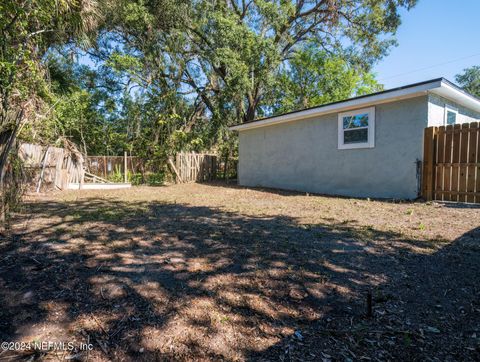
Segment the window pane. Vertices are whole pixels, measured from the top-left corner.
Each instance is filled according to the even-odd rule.
[[[360,143],[364,143],[368,142],[368,129],[366,128],[362,129],[345,130],[344,133],[344,144]]]
[[[454,125],[456,122],[456,113],[451,111],[447,111],[447,124],[450,125]]]
[[[348,129],[362,127],[367,127],[368,125],[368,113],[364,113],[366,114],[361,114],[350,116],[343,117],[343,129]]]

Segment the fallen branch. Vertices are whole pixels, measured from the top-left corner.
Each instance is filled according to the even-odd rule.
[[[104,183],[109,183],[109,181],[105,179],[90,173],[85,171],[84,174],[84,175],[88,176],[93,179],[96,180],[97,180]]]
[[[94,320],[104,333],[104,334],[108,335],[108,333],[97,318],[92,314],[91,315]]]
[[[108,351],[101,341],[97,338],[95,338],[95,339],[97,343],[105,354],[108,355]]]

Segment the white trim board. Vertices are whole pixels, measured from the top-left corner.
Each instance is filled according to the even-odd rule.
[[[416,97],[426,95],[430,92],[452,100],[456,103],[478,112],[480,112],[480,100],[458,89],[445,79],[441,78],[428,82],[420,83],[416,85],[405,87],[361,97],[316,107],[300,111],[285,114],[229,127],[230,130],[236,131],[240,131],[263,127],[320,116],[328,114],[369,107],[380,104],[393,102]]]
[[[81,184],[77,183],[69,183],[67,187],[67,189],[76,190],[81,190],[79,189],[88,190],[97,190],[120,189],[131,188],[132,185],[129,183],[85,183]]]

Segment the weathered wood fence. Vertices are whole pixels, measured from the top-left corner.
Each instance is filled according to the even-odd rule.
[[[453,201],[457,202],[480,203],[480,130],[478,122],[436,127],[425,128],[424,139],[424,160],[422,193],[425,200]]]
[[[49,146],[45,146],[23,143],[19,149],[19,156],[23,163],[23,167],[28,171],[30,185],[35,187],[36,192],[43,190],[66,189],[69,183],[83,183],[84,175],[83,163],[84,163],[82,155],[77,152],[63,148]]]
[[[134,156],[88,156],[85,160],[79,152],[63,148],[30,144],[22,144],[20,148],[20,157],[25,168],[31,171],[30,183],[37,191],[42,190],[66,189],[69,185],[74,184],[82,185],[86,182],[107,182],[106,179],[111,178],[113,174],[120,173],[123,179],[125,175],[125,169],[134,173],[139,172],[143,174],[146,162],[142,158]],[[228,168],[224,171],[225,163],[219,162],[217,156],[210,154],[181,152],[176,155],[175,161],[169,160],[170,165],[176,177],[176,182],[182,183],[211,181],[224,174],[229,175]],[[153,168],[150,164],[148,172]],[[156,169],[163,168],[157,165]]]
[[[128,172],[129,171],[133,173],[139,172],[142,173],[144,172],[145,163],[143,159],[139,157],[133,156],[86,156],[86,167],[89,172],[95,175],[108,179],[113,175],[117,173],[125,174],[125,164]]]
[[[194,153],[182,153],[177,153],[176,157],[175,164],[170,160],[170,163],[176,175],[176,180],[181,183],[209,181],[215,179],[217,176],[217,158],[215,155]]]
[[[175,159],[170,159],[168,163],[177,183],[198,182],[210,181],[219,178],[235,178],[237,165],[236,160],[231,158],[226,162],[213,154],[189,152],[181,152],[176,155]],[[155,172],[162,172],[166,165],[162,163],[156,164],[136,156],[88,156],[86,159],[86,168],[88,172],[97,176],[109,179],[116,174],[125,174],[125,166],[128,172],[144,174]]]

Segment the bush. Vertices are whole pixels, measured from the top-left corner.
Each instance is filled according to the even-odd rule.
[[[116,164],[114,171],[111,175],[108,176],[108,180],[115,183],[123,183],[124,181],[124,175],[121,170],[121,168],[117,165]]]
[[[128,174],[128,178],[129,182],[133,185],[141,185],[144,183],[144,179],[142,174],[140,173],[133,173],[129,172]]]
[[[150,186],[160,186],[164,184],[165,178],[165,173],[161,172],[156,172],[158,173],[153,173],[147,174],[146,179],[146,183]]]

